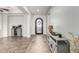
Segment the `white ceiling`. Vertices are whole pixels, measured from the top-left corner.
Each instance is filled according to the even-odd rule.
[[[10,10],[8,11],[0,12],[1,13],[22,13],[22,11],[15,6],[0,6],[0,10],[2,8]]]
[[[34,15],[39,15],[39,14],[47,14],[49,9],[50,9],[50,6],[25,6],[26,9],[28,9],[29,12],[32,14],[34,14]],[[24,6],[22,6],[18,8],[17,6],[0,6],[0,10],[2,8],[8,9],[9,11],[6,11],[4,10],[4,12],[2,12],[0,11],[0,13],[24,13],[27,12],[27,10],[23,10],[23,8],[22,7],[24,7]],[[24,12],[24,11],[26,11]]]
[[[27,6],[28,10],[33,14],[37,15],[38,13],[38,15],[41,14],[47,14],[49,9],[50,9],[50,6]]]

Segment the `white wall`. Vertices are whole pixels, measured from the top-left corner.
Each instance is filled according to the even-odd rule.
[[[24,37],[30,37],[31,35],[30,29],[30,25],[31,15],[30,14],[26,15],[28,14],[23,14],[17,13],[19,14],[15,13],[17,14],[6,14],[2,13],[4,14],[0,14],[0,37],[4,37],[11,36],[11,28],[13,25],[17,25],[16,26],[20,24],[22,24],[23,33],[22,33]]]
[[[11,36],[11,28],[13,25],[17,25],[22,24],[23,30],[23,36],[28,37],[29,37],[33,34],[35,34],[35,22],[36,18],[41,17],[43,20],[43,33],[46,34],[46,29],[47,23],[46,25],[47,19],[47,15],[32,15],[31,17],[31,14],[26,15],[28,14],[21,14],[17,13],[19,14],[4,14],[0,16],[0,22],[1,20],[0,26],[1,24],[1,30],[0,31],[3,33],[0,33],[1,36],[4,37]]]
[[[29,15],[25,15],[25,36],[27,36],[29,38],[31,35],[31,14],[27,14]],[[27,17],[26,18],[26,16],[27,16]],[[27,19],[27,20],[26,21],[26,19]]]
[[[64,7],[59,6],[57,7],[52,8],[54,7],[52,7],[50,11],[50,20],[49,18],[50,22],[49,20],[49,25],[53,25],[54,27],[54,31],[63,33],[68,32],[76,33],[79,34],[79,7],[74,6],[76,7],[68,7],[64,6]]]
[[[2,15],[0,13],[0,37],[2,37]]]
[[[7,24],[7,15],[3,14],[0,14],[0,37],[7,37],[7,27],[8,29]]]
[[[10,15],[8,16],[9,26],[9,36],[11,36],[11,28],[14,24],[16,26],[21,24],[22,26],[22,35],[25,37],[30,37],[31,36],[30,29],[30,25],[31,15],[30,14],[26,15],[28,14],[12,14],[14,15]]]
[[[35,34],[35,20],[40,17],[41,18],[43,19],[43,33],[46,34],[46,24],[47,26],[46,21],[46,17],[48,16],[44,15],[32,15],[31,22],[31,34]]]
[[[3,16],[2,21],[3,19],[2,26],[3,24],[2,29],[2,33],[3,37],[7,37],[8,35],[8,19],[6,14],[1,15]]]
[[[49,33],[48,28],[50,24],[50,15],[47,15],[47,33]]]
[[[8,22],[9,26],[9,30],[8,28],[9,34],[10,37],[11,35],[11,30],[12,26],[17,26],[21,24],[22,26],[22,33],[23,31],[22,35],[24,36],[24,27],[25,29],[24,24],[24,15],[20,15],[22,14],[18,15],[14,14],[16,15],[10,15],[8,16],[8,20],[9,24]]]

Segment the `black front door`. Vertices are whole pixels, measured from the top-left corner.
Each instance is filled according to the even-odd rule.
[[[42,18],[37,18],[35,22],[35,33],[38,34],[43,34],[43,22]]]

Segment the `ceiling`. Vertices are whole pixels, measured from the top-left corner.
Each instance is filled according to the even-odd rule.
[[[34,15],[39,15],[39,14],[42,14],[43,15],[43,14],[47,14],[50,8],[50,6],[25,6],[25,9],[23,8],[24,6],[22,6],[18,8],[17,6],[0,6],[0,13],[24,13],[29,11],[31,14],[34,14]],[[3,10],[3,9],[7,9],[9,11]],[[26,9],[28,9],[28,11]],[[26,11],[24,12],[24,11]]]
[[[37,14],[39,15],[40,14],[47,14],[50,8],[50,6],[27,6],[28,9],[31,13],[32,14],[38,15]]]
[[[21,13],[23,12],[20,10],[15,6],[0,6],[0,14],[1,13]],[[3,9],[7,9],[9,11],[3,10],[4,11],[2,12],[1,12],[2,10]]]

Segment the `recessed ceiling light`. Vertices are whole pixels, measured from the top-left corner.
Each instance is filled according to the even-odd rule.
[[[38,12],[41,10],[37,9],[37,13]]]

